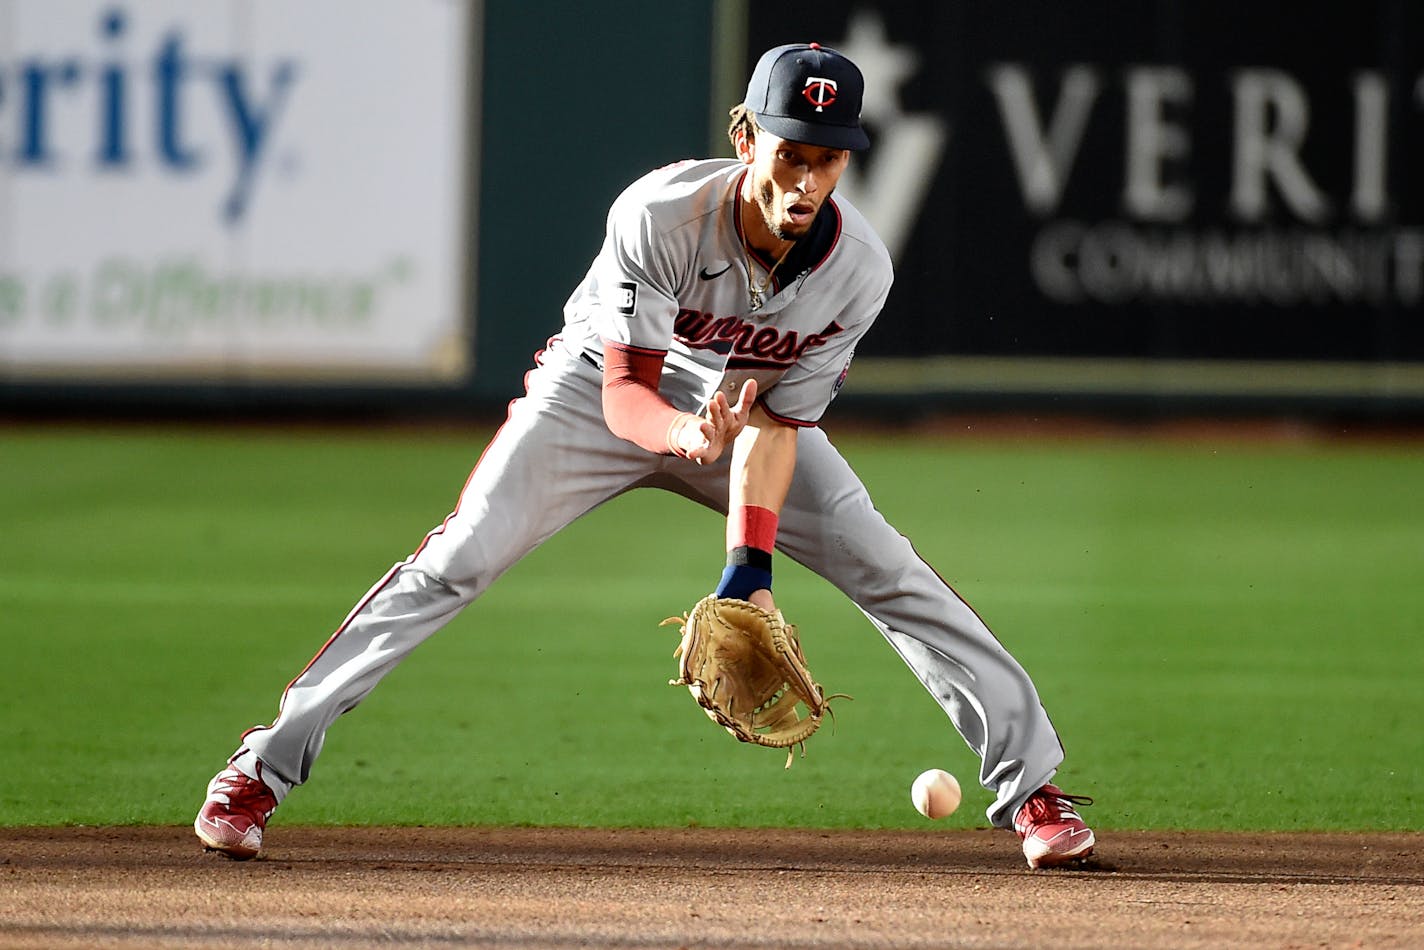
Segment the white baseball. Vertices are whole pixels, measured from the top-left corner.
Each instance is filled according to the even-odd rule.
[[[940,819],[953,813],[959,806],[962,795],[960,786],[956,778],[945,770],[935,768],[925,771],[914,780],[911,790],[911,799],[914,806],[920,813],[931,819]]]

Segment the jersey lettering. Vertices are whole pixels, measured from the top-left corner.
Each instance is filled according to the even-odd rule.
[[[721,317],[691,309],[679,309],[674,322],[674,337],[691,349],[706,349],[722,355],[739,356],[738,363],[754,362],[785,367],[792,365],[809,349],[822,345],[845,328],[833,321],[819,332],[802,336],[795,330],[782,331],[772,326],[757,327],[734,316]]]

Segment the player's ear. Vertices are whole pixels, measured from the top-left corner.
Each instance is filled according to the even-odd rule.
[[[753,164],[754,158],[754,137],[748,133],[748,129],[744,127],[737,130],[735,138],[735,146],[738,159],[748,165]]]

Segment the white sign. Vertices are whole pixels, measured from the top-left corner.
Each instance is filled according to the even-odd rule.
[[[445,0],[64,0],[0,0],[0,378],[332,379],[337,381],[456,380],[465,375],[472,318],[466,290],[470,192],[476,180],[465,145],[479,94],[471,87],[470,4]]]

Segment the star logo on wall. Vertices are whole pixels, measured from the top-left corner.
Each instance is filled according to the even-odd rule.
[[[947,120],[934,113],[906,113],[900,99],[902,87],[920,70],[920,56],[912,47],[894,44],[888,37],[882,16],[873,10],[859,9],[848,20],[845,38],[833,46],[859,66],[865,78],[861,117],[872,133],[872,147],[868,155],[857,156],[842,178],[838,190],[866,215],[894,258],[907,243],[941,160],[949,133]]]

